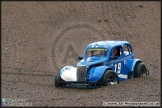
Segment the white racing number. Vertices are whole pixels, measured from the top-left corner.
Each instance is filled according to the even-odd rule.
[[[115,72],[118,74],[120,74],[121,70],[121,63],[116,63],[115,66]]]

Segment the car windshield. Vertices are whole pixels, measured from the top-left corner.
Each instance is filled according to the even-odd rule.
[[[107,49],[105,48],[91,48],[87,49],[86,55],[88,56],[86,57],[99,56],[106,57],[107,55]]]

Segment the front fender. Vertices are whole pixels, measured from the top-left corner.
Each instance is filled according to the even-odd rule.
[[[94,67],[89,70],[87,77],[87,78],[91,83],[91,81],[96,82],[101,78],[105,71],[105,70],[109,68],[108,66],[100,66],[98,67]]]
[[[76,72],[76,68],[72,66],[66,66],[63,68],[62,69],[60,72],[60,75],[63,80],[66,81],[77,81],[77,77],[75,76],[77,76]]]

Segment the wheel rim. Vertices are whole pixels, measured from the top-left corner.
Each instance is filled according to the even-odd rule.
[[[108,74],[107,80],[107,84],[110,85],[117,84],[117,78],[114,74],[110,74],[109,76]]]
[[[145,75],[143,76],[147,75],[147,72],[145,67],[142,67],[141,70],[141,75]]]

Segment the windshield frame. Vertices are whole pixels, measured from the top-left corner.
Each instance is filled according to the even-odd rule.
[[[108,49],[106,48],[88,48],[86,51],[86,57],[107,57],[108,53]],[[102,53],[101,55],[102,51],[104,51],[103,55]],[[88,51],[89,50],[91,51]],[[92,53],[92,51],[93,51],[93,52]],[[95,51],[95,52],[94,53],[94,51]],[[87,54],[88,53],[90,54]]]

